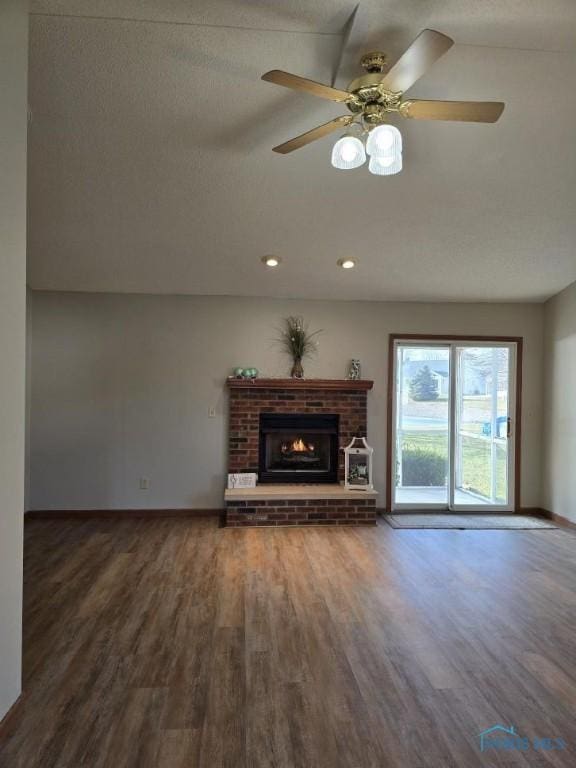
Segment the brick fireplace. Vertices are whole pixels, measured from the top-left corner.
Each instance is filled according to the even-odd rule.
[[[230,398],[228,449],[228,471],[232,473],[247,472],[260,473],[258,489],[236,489],[226,492],[226,525],[237,527],[241,525],[289,525],[374,523],[376,512],[376,492],[346,491],[340,484],[344,479],[344,455],[342,450],[356,435],[367,435],[367,394],[373,385],[372,381],[269,379],[244,380],[230,378],[228,382]],[[287,450],[299,471],[294,480],[298,485],[289,486],[289,478],[276,485],[274,472],[263,471],[263,424],[276,422],[265,415],[277,415],[279,424],[284,420],[292,428],[293,420],[313,414],[319,417],[319,433],[323,425],[322,420],[333,425],[337,433],[332,452],[333,473],[323,481],[319,473],[310,474],[314,483],[306,484],[305,464],[293,452],[299,446],[283,444],[276,450]],[[310,455],[322,458],[318,448],[322,434],[310,435],[312,428],[307,433],[302,431],[300,450],[313,448]],[[293,432],[294,440],[298,441],[297,432]],[[285,471],[289,466],[280,463]]]
[[[240,379],[228,379],[230,391],[228,457],[228,472],[259,472],[259,438],[261,413],[295,414],[334,414],[339,417],[338,448],[344,448],[356,434],[366,435],[367,423],[367,392],[374,386],[372,381],[268,379],[258,379],[251,381]],[[342,451],[338,451],[338,480],[344,481],[344,457]]]

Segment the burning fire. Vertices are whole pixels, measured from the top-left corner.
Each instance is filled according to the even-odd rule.
[[[314,444],[305,444],[302,438],[298,438],[290,444],[282,444],[282,452],[288,452],[305,453],[314,451]]]

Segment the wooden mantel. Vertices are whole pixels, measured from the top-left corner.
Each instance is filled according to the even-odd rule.
[[[330,379],[305,379],[283,378],[264,378],[248,379],[229,377],[226,382],[230,388],[254,389],[263,389],[272,390],[276,389],[315,390],[360,391],[372,390],[374,381],[368,380]]]

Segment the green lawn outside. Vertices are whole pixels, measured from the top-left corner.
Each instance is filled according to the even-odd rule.
[[[468,432],[482,434],[483,425],[492,421],[492,398],[488,396],[464,396],[460,416],[463,429]],[[402,412],[404,417],[429,417],[443,419],[448,423],[448,402],[446,397],[441,397],[433,401],[415,401],[410,398],[402,404]],[[498,398],[497,415],[502,416],[507,415],[507,396],[501,393]]]
[[[463,463],[464,469],[462,481],[463,489],[490,498],[490,480],[491,464],[490,445],[489,441],[464,436],[463,441]],[[419,449],[428,450],[442,457],[448,466],[448,439],[446,433],[434,431],[411,431],[403,433],[402,449]],[[497,451],[497,500],[505,503],[506,495],[506,451],[498,446]]]

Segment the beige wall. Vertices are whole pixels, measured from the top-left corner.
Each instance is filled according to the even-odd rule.
[[[20,693],[21,675],[22,540],[24,473],[25,320],[26,180],[27,81],[27,4],[21,0],[3,0],[0,4],[0,720]]]
[[[576,523],[576,303],[576,283],[573,284],[547,302],[544,308],[544,382],[543,413],[544,435],[542,493],[542,506],[547,509]]]
[[[361,358],[364,377],[374,379],[375,387],[369,395],[369,438],[375,449],[377,488],[385,490],[386,370],[388,336],[390,332],[516,335],[525,337],[522,504],[535,507],[539,502],[542,307],[538,305],[395,304],[360,302],[323,302],[241,298],[52,293],[33,293],[31,485],[31,507],[37,509],[221,507],[226,468],[226,377],[236,365],[255,366],[265,375],[286,375],[289,367],[273,340],[283,316],[302,313],[313,328],[323,328],[317,360],[305,364],[308,376],[344,377],[350,357]],[[151,479],[147,492],[139,489],[140,476]],[[210,407],[216,407],[216,419],[207,416]]]

